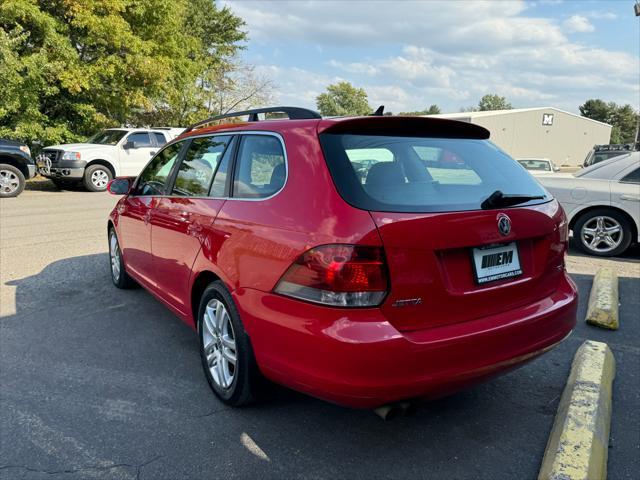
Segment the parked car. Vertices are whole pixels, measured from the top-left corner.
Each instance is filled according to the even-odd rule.
[[[36,172],[35,162],[32,159],[29,147],[25,144],[11,140],[4,139],[0,139],[0,198],[15,197],[19,195],[25,188],[26,180],[35,176]]]
[[[159,149],[169,141],[178,136],[185,129],[179,128],[155,128],[151,129],[131,128],[115,128],[100,131],[83,143],[55,145],[44,148],[37,159],[39,173],[50,179],[60,188],[66,188],[82,182],[89,191],[105,191],[109,181],[119,175],[136,176]]]
[[[516,160],[521,165],[533,175],[535,176],[548,175],[554,174],[560,170],[550,159],[544,158],[520,158]]]
[[[561,204],[565,210],[569,221],[569,227],[573,232],[573,237],[579,247],[588,254],[602,256],[614,256],[622,254],[631,244],[640,241],[638,234],[640,230],[640,152],[634,152],[598,163],[570,175],[558,177],[543,177],[538,179]]]
[[[612,144],[594,145],[593,149],[588,153],[582,166],[585,168],[603,161],[631,152],[640,150],[640,144],[636,143],[636,144],[631,143],[629,144]]]
[[[435,118],[378,116],[323,119],[315,112],[290,107],[242,112],[203,121],[161,149],[137,178],[119,178],[110,183],[109,192],[122,195],[107,223],[112,281],[120,289],[139,282],[198,333],[203,369],[211,388],[224,403],[235,406],[247,403],[258,394],[261,377],[336,403],[357,407],[376,407],[405,399],[441,396],[512,369],[551,349],[568,335],[576,322],[577,290],[565,271],[564,259],[568,241],[565,215],[559,204],[513,160],[487,140],[490,132],[475,124]],[[287,112],[289,120],[255,121],[207,127],[212,121],[245,114],[254,121],[259,113]]]

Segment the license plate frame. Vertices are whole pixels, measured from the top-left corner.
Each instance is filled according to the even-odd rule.
[[[476,284],[482,285],[507,279],[513,279],[518,277],[523,274],[517,242],[505,243],[507,244],[496,244],[479,247],[475,247],[471,249],[471,260]]]

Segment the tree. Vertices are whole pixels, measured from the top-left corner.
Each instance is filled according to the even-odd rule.
[[[480,100],[478,104],[478,111],[502,110],[512,109],[511,103],[507,102],[505,97],[500,96],[496,94],[485,94]]]
[[[582,105],[579,108],[581,115],[592,119],[612,125],[611,139],[611,143],[617,144],[624,143],[631,143],[635,141],[637,129],[640,122],[640,115],[628,104],[621,107],[614,102],[606,102],[600,99],[589,99]]]
[[[348,82],[344,81],[335,84],[329,85],[326,92],[317,96],[316,101],[317,107],[321,114],[325,116],[357,116],[368,115],[373,111],[368,102],[367,92],[364,89],[355,87]]]
[[[441,110],[436,104],[432,104],[432,105],[425,109],[421,111],[407,112],[402,112],[398,115],[405,116],[418,116],[429,115],[440,114]]]
[[[202,79],[209,72],[224,70],[237,53],[246,35],[242,28],[245,23],[227,8],[218,9],[211,0],[105,0],[97,1],[3,0],[0,5],[0,135],[30,142],[38,138],[46,144],[78,140],[103,127],[159,120],[170,125],[182,125],[206,115],[207,107],[203,91],[207,88]]]

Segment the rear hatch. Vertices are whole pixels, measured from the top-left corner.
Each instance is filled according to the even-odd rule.
[[[391,323],[400,330],[413,330],[467,321],[507,311],[548,297],[556,288],[563,274],[567,230],[563,212],[556,201],[516,162],[486,139],[488,132],[474,125],[455,122],[405,118],[403,124],[395,120],[384,125],[385,119],[354,119],[323,130],[320,137],[326,159],[339,192],[347,202],[358,208],[369,210],[381,236],[389,269],[391,290],[381,308]]]

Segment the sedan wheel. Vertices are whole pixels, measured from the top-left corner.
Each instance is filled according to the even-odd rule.
[[[611,217],[605,216],[598,216],[591,219],[583,225],[581,232],[581,240],[586,247],[595,252],[600,253],[607,253],[613,250],[619,246],[623,238],[622,226],[616,220]]]
[[[578,219],[574,227],[574,237],[581,249],[587,253],[592,255],[603,256],[615,256],[624,252],[630,244],[632,239],[632,231],[628,221],[623,214],[611,209],[598,209],[588,212]]]
[[[216,385],[223,389],[230,388],[235,378],[237,360],[235,336],[232,324],[228,313],[223,303],[216,299],[211,299],[205,309],[203,321],[203,346],[211,376]]]

